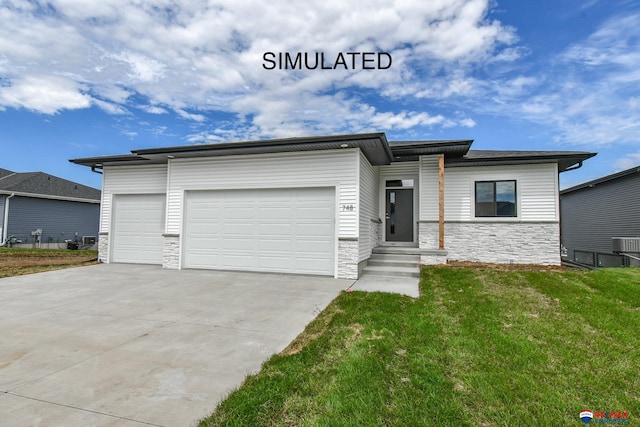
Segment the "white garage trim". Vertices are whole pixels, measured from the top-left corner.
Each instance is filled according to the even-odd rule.
[[[201,190],[185,192],[182,264],[184,268],[197,268],[325,275],[335,275],[336,231],[336,191],[334,187],[292,188],[225,190]]]
[[[148,264],[163,264],[163,234],[165,226],[165,204],[166,198],[165,194],[119,194],[113,196],[112,232],[110,241],[111,251],[110,261],[115,262]]]

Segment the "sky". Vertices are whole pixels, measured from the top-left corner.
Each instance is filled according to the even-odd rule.
[[[640,3],[636,0],[557,0],[521,1],[457,0],[344,2],[339,0],[309,0],[303,3],[283,0],[154,1],[102,0],[0,1],[0,167],[18,172],[41,171],[98,188],[102,177],[81,166],[69,163],[68,159],[129,153],[132,149],[288,137],[384,131],[389,140],[474,139],[473,149],[502,150],[579,150],[599,153],[577,170],[561,174],[561,188],[640,165]],[[358,52],[357,61],[331,69],[280,69],[264,59],[266,53],[324,52],[326,65],[331,67],[340,53]],[[364,52],[385,52],[392,60],[388,63],[360,62]]]

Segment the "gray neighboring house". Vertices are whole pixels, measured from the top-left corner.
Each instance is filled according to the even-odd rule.
[[[33,247],[66,248],[65,240],[76,241],[88,247],[92,238],[97,238],[98,233],[101,191],[97,189],[41,172],[20,173],[0,168],[0,246],[5,246],[11,241],[15,242],[13,246]],[[15,244],[18,239],[22,244]]]
[[[589,263],[589,255],[581,252],[591,252],[605,254],[612,254],[612,237],[640,237],[640,165],[633,168],[583,183],[560,191],[561,223],[561,241],[566,253],[566,258],[583,263]],[[631,260],[630,265],[640,265],[635,261]],[[601,259],[606,262],[606,256]]]

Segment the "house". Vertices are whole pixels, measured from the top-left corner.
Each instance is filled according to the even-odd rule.
[[[71,240],[81,244],[84,237],[85,247],[92,245],[90,241],[97,239],[100,207],[100,190],[41,172],[19,173],[0,168],[0,246],[22,246],[48,248],[67,248],[65,240]]]
[[[638,261],[631,258],[625,260],[618,256],[612,256],[612,237],[640,238],[640,165],[626,170],[593,180],[562,190],[560,194],[561,218],[561,242],[566,251],[566,257],[572,261],[595,266],[608,266],[619,265],[625,261],[632,265],[640,265]]]
[[[434,141],[388,141],[384,133],[356,134],[252,141],[134,150],[128,155],[75,159],[70,161],[104,173],[98,256],[105,262],[149,263],[171,269],[198,268],[328,275],[340,278],[357,278],[378,245],[413,247],[420,255],[422,263],[441,263],[451,260],[517,263],[560,264],[558,173],[577,167],[594,154],[585,152],[497,151],[470,151],[472,140]]]

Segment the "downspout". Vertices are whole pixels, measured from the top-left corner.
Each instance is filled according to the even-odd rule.
[[[563,171],[564,172],[575,170],[581,168],[583,165],[583,161],[579,161],[577,165],[574,164],[574,165],[568,168]]]
[[[13,197],[14,197],[15,193],[11,193],[10,195],[6,197],[4,205],[4,213],[2,233],[1,239],[0,246],[5,246],[7,242],[8,232],[9,209],[9,199]]]

